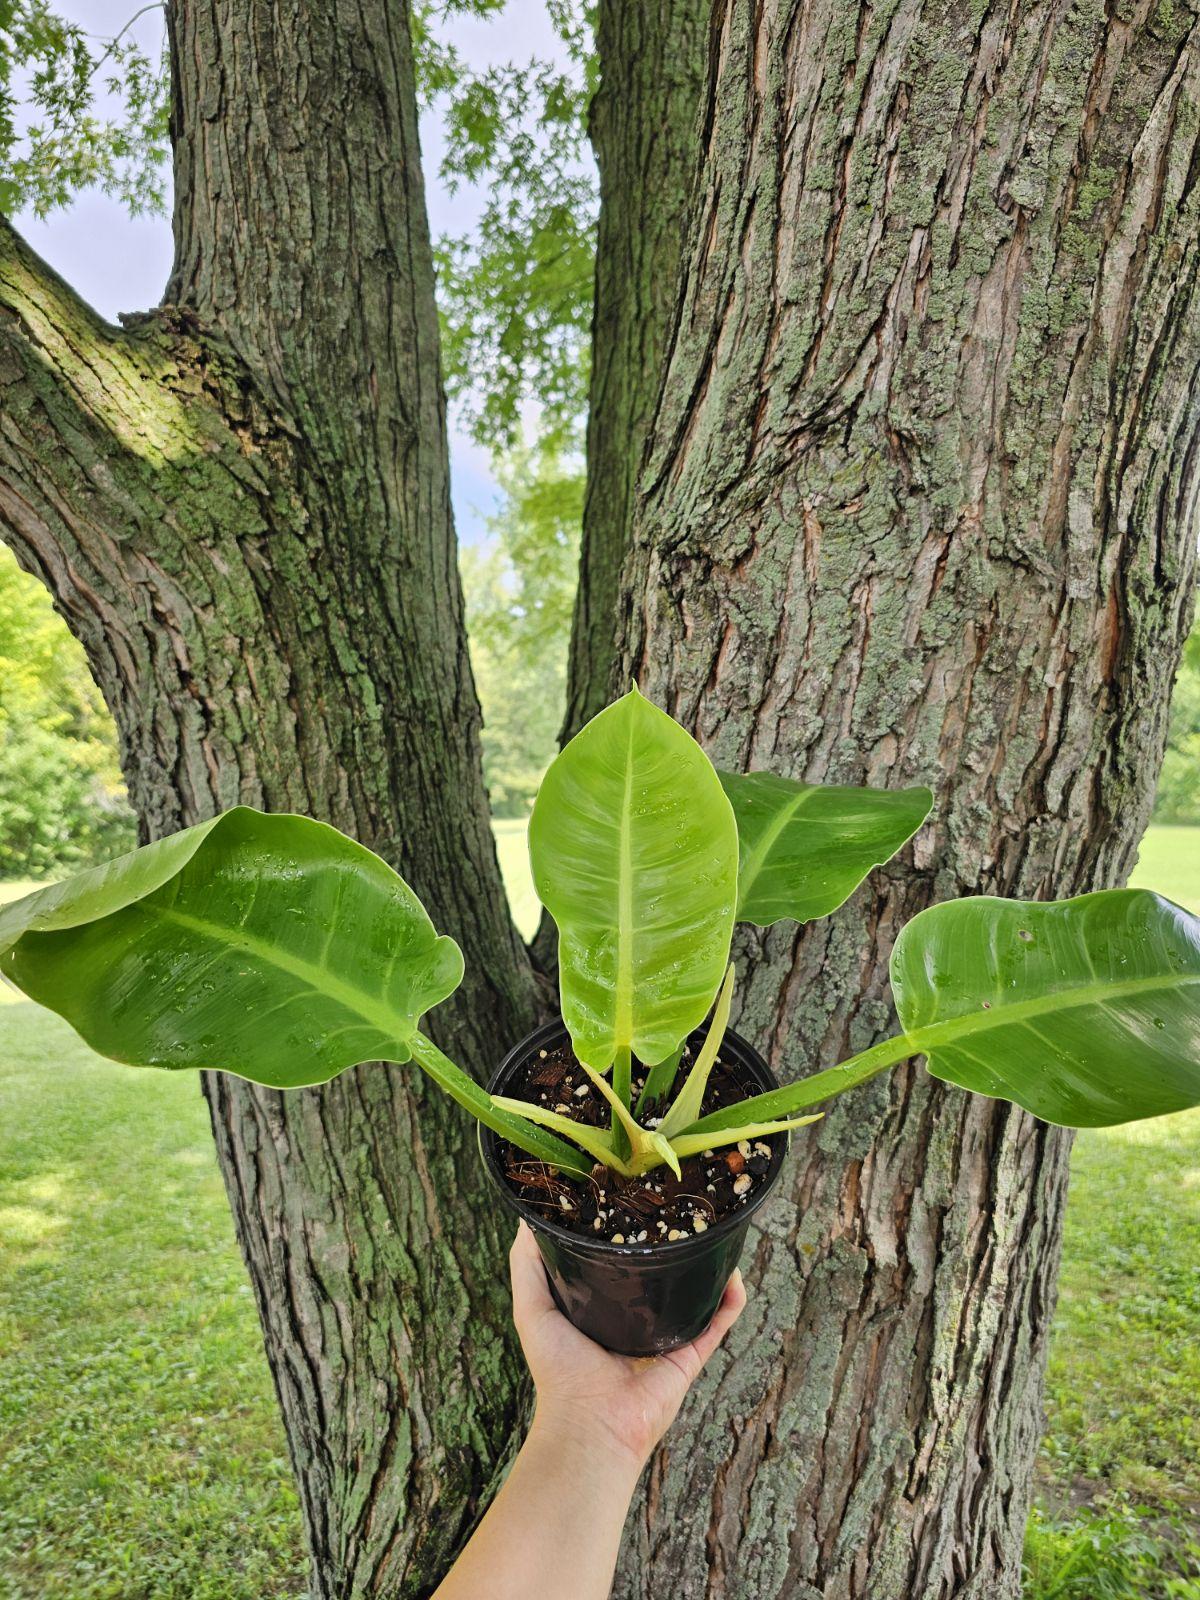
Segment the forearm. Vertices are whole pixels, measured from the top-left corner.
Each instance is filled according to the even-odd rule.
[[[573,1600],[608,1600],[624,1522],[639,1474],[637,1459],[548,1416],[536,1418],[503,1487],[433,1600],[525,1600],[541,1595],[571,1596]]]

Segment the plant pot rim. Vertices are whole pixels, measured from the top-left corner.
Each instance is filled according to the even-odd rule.
[[[498,1134],[477,1122],[477,1136],[485,1171],[505,1200],[532,1228],[552,1235],[580,1255],[591,1258],[618,1259],[632,1263],[669,1260],[678,1261],[706,1253],[723,1238],[743,1225],[762,1205],[775,1188],[791,1143],[791,1133],[770,1135],[772,1146],[771,1163],[757,1192],[700,1234],[693,1233],[680,1240],[649,1240],[640,1244],[615,1244],[611,1240],[591,1238],[542,1216],[518,1195],[505,1178],[497,1159]],[[488,1082],[489,1093],[496,1093],[513,1067],[535,1050],[565,1041],[568,1031],[561,1018],[555,1018],[531,1032],[510,1049]],[[730,1028],[721,1047],[723,1051],[732,1046],[731,1054],[763,1079],[761,1091],[779,1086],[771,1069],[750,1043]],[[688,1038],[702,1038],[704,1029],[697,1029]]]

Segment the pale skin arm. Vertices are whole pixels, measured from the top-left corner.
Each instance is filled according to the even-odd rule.
[[[500,1492],[433,1600],[530,1600],[530,1596],[571,1596],[571,1600],[608,1600],[623,1526],[642,1467],[675,1417],[686,1392],[745,1306],[741,1275],[735,1272],[710,1326],[691,1345],[657,1358],[637,1359],[612,1355],[577,1331],[554,1306],[534,1236],[522,1222],[510,1255],[515,1324],[536,1388],[536,1409],[531,1429]]]

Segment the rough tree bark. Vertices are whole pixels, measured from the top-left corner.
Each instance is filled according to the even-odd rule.
[[[620,577],[632,522],[637,474],[662,379],[663,360],[675,305],[698,149],[698,120],[708,60],[711,0],[661,0],[632,6],[621,0],[599,0],[596,28],[602,77],[589,114],[589,132],[599,172],[601,201],[597,241],[587,452],[587,476],[578,589],[571,640],[563,739],[569,738],[606,703],[614,657]]]
[[[829,923],[747,939],[743,1024],[792,1073],[886,1027],[881,961],[901,920],[932,897],[980,887],[1055,893],[1119,878],[1147,812],[1190,575],[1195,488],[1197,66],[1191,12],[1172,5],[885,6],[860,10],[836,0],[718,0],[683,292],[623,595],[622,663],[726,760],[818,777],[937,783],[940,811],[917,856],[886,872]],[[129,785],[150,836],[242,799],[326,815],[393,860],[465,947],[473,981],[453,1019],[455,1052],[478,1068],[534,1011],[531,970],[509,927],[487,827],[448,506],[444,423],[406,23],[394,5],[177,3],[173,11],[178,259],[167,306],[123,332],[102,326],[13,236],[0,232],[0,526],[81,636],[120,726]],[[796,1151],[793,1183],[754,1236],[752,1308],[647,1481],[617,1586],[625,1597],[1003,1596],[1013,1590],[1057,1247],[1066,1143],[1022,1115],[941,1090],[915,1073],[862,1091]],[[494,1219],[455,1164],[471,1160],[466,1122],[410,1074],[364,1068],[319,1091],[280,1097],[221,1080],[208,1086],[218,1144],[301,1482],[318,1599],[418,1594],[432,1585],[505,1456],[517,1394]],[[641,300],[622,348],[637,363]]]
[[[511,928],[488,824],[449,504],[444,408],[406,12],[381,0],[356,6],[181,1],[171,9],[177,259],[165,306],[121,331],[102,324],[0,221],[0,527],[24,565],[45,579],[87,655],[119,725],[126,777],[147,838],[170,831],[238,801],[313,813],[343,827],[394,863],[465,949],[469,979],[444,1033],[462,1062],[486,1072],[499,1038],[520,1036],[535,1016],[529,961]],[[206,1084],[216,1141],[285,1419],[313,1558],[314,1597],[418,1593],[460,1542],[508,1449],[519,1391],[502,1264],[503,1226],[479,1197],[469,1121],[411,1070],[360,1068],[320,1090],[281,1096],[220,1076]]]
[[[818,779],[936,786],[936,820],[899,864],[876,875],[839,915],[804,931],[785,925],[743,940],[740,1024],[788,1077],[865,1045],[889,1028],[885,959],[901,922],[931,900],[980,890],[1040,897],[1121,882],[1149,813],[1174,667],[1189,618],[1197,523],[1200,54],[1195,9],[1183,5],[832,3],[827,0],[721,0],[704,124],[701,187],[687,245],[685,280],[626,573],[622,666],[728,764]],[[803,1141],[753,1243],[751,1306],[654,1464],[623,1558],[618,1595],[832,1600],[1015,1596],[1058,1256],[1068,1139],[1016,1110],[946,1089],[914,1069],[848,1097]]]

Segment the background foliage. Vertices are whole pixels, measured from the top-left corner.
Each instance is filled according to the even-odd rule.
[[[1159,783],[1155,813],[1155,820],[1167,823],[1200,823],[1200,624],[1197,624],[1188,640],[1176,681],[1172,702],[1168,744]]]
[[[471,654],[484,715],[483,745],[485,774],[495,816],[526,816],[545,768],[555,749],[564,709],[566,653],[575,588],[584,483],[583,471],[547,446],[536,452],[516,450],[499,474],[506,496],[501,512],[489,522],[493,543],[486,548],[466,547],[459,553],[466,597]]]
[[[134,821],[125,799],[112,720],[89,673],[82,649],[53,610],[47,591],[36,579],[21,572],[8,549],[0,544],[0,879],[50,877],[134,847]]]
[[[441,112],[447,143],[439,174],[452,193],[465,182],[481,186],[487,197],[478,225],[468,234],[440,238],[437,253],[447,389],[479,442],[498,453],[521,443],[530,411],[542,443],[558,452],[578,442],[587,404],[597,182],[585,153],[587,108],[597,81],[592,36],[594,5],[576,0],[547,0],[547,10],[566,64],[535,59],[472,73],[435,24],[456,9],[502,12],[505,0],[451,0],[449,5],[422,7],[419,37],[426,100]]]
[[[167,199],[168,91],[165,49],[152,55],[122,33],[106,38],[94,36],[41,0],[0,0],[0,211],[14,212],[27,208],[39,217],[69,204],[79,191],[95,186],[121,200],[133,213],[163,210]],[[114,117],[98,115],[95,104],[101,87],[118,96],[121,113]]]

